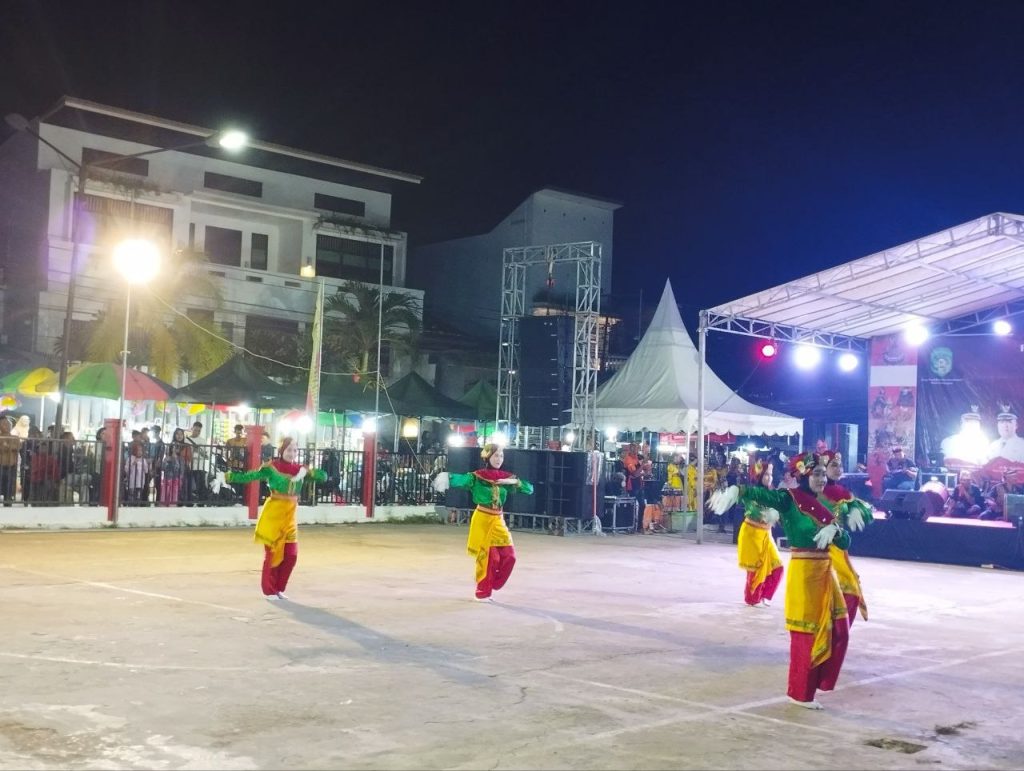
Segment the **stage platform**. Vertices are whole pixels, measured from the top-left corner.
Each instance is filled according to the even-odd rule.
[[[925,520],[887,518],[884,512],[874,511],[875,521],[862,532],[854,533],[850,553],[855,556],[862,556],[966,566],[981,566],[1020,570],[1024,570],[1024,532],[1006,521],[986,521],[960,518],[932,517]]]

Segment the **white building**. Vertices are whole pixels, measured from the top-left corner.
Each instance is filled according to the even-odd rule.
[[[602,245],[602,293],[610,293],[613,261],[613,216],[621,203],[547,187],[531,194],[489,232],[414,247],[410,283],[425,290],[429,313],[469,335],[490,339],[497,346],[500,323],[503,249],[507,248],[591,241]],[[527,313],[545,304],[545,294],[557,298],[567,293],[574,303],[577,267],[567,264],[556,267],[549,285],[547,272],[539,268],[531,269],[526,278]]]
[[[32,122],[30,129],[77,163],[105,162],[116,156],[197,143],[188,149],[169,150],[108,166],[113,172],[87,174],[85,209],[74,318],[77,325],[94,319],[124,287],[105,260],[110,232],[126,226],[142,227],[172,255],[176,249],[190,247],[207,255],[208,269],[223,297],[213,319],[237,345],[244,345],[247,329],[297,331],[312,318],[315,284],[299,273],[310,266],[326,281],[328,294],[345,279],[377,283],[382,259],[386,286],[405,288],[407,234],[391,229],[392,194],[401,185],[420,183],[419,177],[255,140],[235,154],[203,144],[215,131],[65,96],[51,111]],[[28,132],[13,133],[0,147],[0,274],[5,285],[1,343],[50,355],[63,333],[71,252],[73,196],[78,180],[78,168]],[[211,301],[198,297],[173,298],[179,311],[206,318],[214,310]],[[422,300],[422,291],[402,289]]]

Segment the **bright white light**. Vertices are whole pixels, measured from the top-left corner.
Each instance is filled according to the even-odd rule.
[[[574,432],[570,430],[566,433],[565,437],[565,441],[570,445],[571,445],[575,442],[576,436]]]
[[[808,345],[801,345],[796,348],[794,355],[794,360],[797,367],[803,369],[811,369],[819,364],[821,357],[821,352],[817,347]]]
[[[605,430],[605,435],[608,441],[613,441],[617,438],[618,434],[618,428],[610,427]]]
[[[61,398],[60,397],[60,391],[55,391],[47,394],[48,398],[55,402],[60,402]]]
[[[451,447],[460,447],[464,446],[465,442],[464,438],[461,434],[455,433],[450,433],[447,438],[447,444]]]
[[[374,433],[376,430],[376,417],[368,416],[364,418],[362,424],[362,431],[365,433]]]
[[[249,412],[251,408],[248,404],[243,402],[238,404],[235,408],[237,412],[241,413],[245,413]]]
[[[929,333],[927,329],[921,325],[915,323],[907,326],[904,333],[904,337],[907,343],[914,346],[919,346],[925,342],[929,337]]]
[[[501,447],[507,446],[508,442],[508,438],[506,434],[502,432],[496,432],[489,437],[489,442],[497,445]]]
[[[131,284],[145,284],[152,280],[159,272],[160,258],[159,250],[155,244],[145,239],[128,239],[116,245],[113,255],[114,264],[119,273]]]
[[[303,414],[294,421],[295,428],[298,433],[309,433],[313,428],[313,420],[307,415]]]
[[[854,370],[858,367],[859,363],[858,357],[851,353],[846,352],[839,357],[838,364],[841,371],[850,372]]]
[[[1012,326],[1008,321],[1000,319],[993,323],[993,330],[996,335],[1003,336],[1009,335],[1012,331]]]
[[[747,443],[744,448],[747,453],[751,453],[756,452],[757,448],[756,444],[752,443]]]
[[[305,278],[316,278],[316,269],[312,264],[308,264],[304,265],[300,268],[300,275]]]
[[[236,151],[241,149],[247,145],[249,140],[247,134],[239,130],[227,130],[220,134],[217,140],[217,142],[221,148],[231,151]]]
[[[403,438],[410,439],[416,438],[419,434],[419,421],[415,418],[404,420],[401,429],[401,434]]]

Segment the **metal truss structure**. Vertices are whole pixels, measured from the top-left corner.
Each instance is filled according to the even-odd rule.
[[[809,344],[828,349],[859,352],[867,352],[870,340],[864,338],[854,337],[801,327],[739,317],[727,316],[708,311],[705,317],[705,329],[762,338],[767,338],[780,342]]]
[[[503,255],[501,314],[496,422],[499,430],[504,430],[510,435],[513,426],[519,427],[520,401],[521,392],[519,375],[521,356],[519,333],[519,320],[526,315],[526,275],[531,267],[544,266],[551,270],[556,265],[570,263],[576,265],[576,282],[574,318],[571,422],[582,439],[593,433],[599,357],[598,346],[598,321],[600,313],[602,254],[601,244],[589,241],[553,245],[506,248]]]

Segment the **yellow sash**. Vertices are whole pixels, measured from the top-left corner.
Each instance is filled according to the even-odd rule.
[[[297,542],[297,525],[296,520],[297,496],[285,495],[272,491],[261,510],[255,529],[254,540],[272,549],[272,566],[277,567],[283,560],[284,543]]]
[[[868,621],[868,613],[866,603],[859,580],[859,576],[853,568],[848,553],[833,544],[829,546],[833,567],[837,575],[841,592],[859,597],[858,609],[863,619]]]
[[[780,557],[770,531],[770,526],[765,523],[746,518],[740,531],[738,541],[738,563],[740,568],[746,571],[754,573],[751,589],[755,589],[767,580],[767,578],[774,570],[782,565]]]
[[[478,505],[472,514],[467,543],[467,552],[476,559],[476,582],[479,583],[487,573],[489,550],[491,546],[513,546],[511,535],[506,525],[500,509],[492,509]]]
[[[829,553],[825,551],[809,550],[793,550],[789,568],[785,602],[786,626],[788,630],[814,634],[811,656],[811,667],[818,666],[831,656],[833,623],[835,619],[847,617],[847,611]]]

